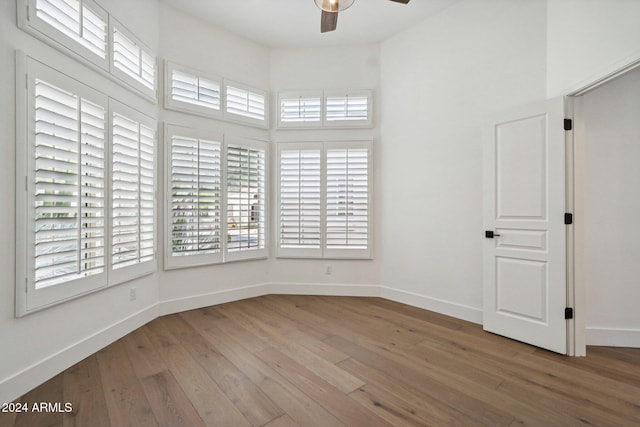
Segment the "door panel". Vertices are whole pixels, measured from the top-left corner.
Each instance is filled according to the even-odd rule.
[[[489,331],[561,353],[566,353],[566,323],[564,316],[566,297],[566,266],[564,213],[565,199],[565,138],[563,124],[563,100],[558,99],[516,109],[499,115],[488,123],[484,145],[484,220],[485,230],[493,231],[495,237],[484,240],[484,328]]]

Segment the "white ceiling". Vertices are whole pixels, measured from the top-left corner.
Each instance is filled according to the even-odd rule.
[[[271,47],[305,47],[356,44],[377,43],[435,14],[459,0],[413,0],[406,5],[386,0],[356,0],[352,7],[340,13],[337,31],[320,34],[320,11],[312,0],[161,0],[178,9],[207,21],[218,27],[243,36],[263,45]]]

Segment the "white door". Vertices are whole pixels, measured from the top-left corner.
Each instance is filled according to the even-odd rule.
[[[567,346],[565,313],[566,297],[565,165],[565,140],[563,99],[554,99],[501,114],[488,123],[484,137],[484,223],[485,231],[483,251],[484,299],[483,325],[485,330],[560,353],[566,353]]]

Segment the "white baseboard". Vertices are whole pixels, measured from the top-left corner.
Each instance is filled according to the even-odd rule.
[[[125,335],[158,317],[156,304],[137,312],[63,349],[30,366],[3,380],[0,384],[0,402],[10,402],[19,397],[96,352]]]
[[[481,310],[450,302],[376,285],[331,284],[319,283],[266,283],[204,294],[162,301],[127,317],[58,352],[47,357],[0,382],[0,402],[10,402],[36,387],[54,376],[141,326],[161,316],[234,301],[271,294],[319,295],[334,296],[380,297],[481,324],[482,318]]]
[[[158,316],[162,316],[196,309],[260,296],[265,295],[269,293],[270,285],[266,283],[264,284],[254,285],[226,290],[175,299],[161,301],[159,304]]]
[[[468,306],[444,300],[429,297],[409,292],[381,286],[380,289],[380,297],[427,310],[450,316],[478,324],[482,324],[482,310]]]
[[[631,347],[636,348],[640,348],[640,329],[613,328],[587,327],[586,330],[586,341],[587,345],[600,346]]]
[[[380,287],[377,285],[364,285],[342,284],[308,283],[303,284],[295,283],[271,283],[269,286],[269,294],[298,295],[313,295],[338,296],[380,297]]]

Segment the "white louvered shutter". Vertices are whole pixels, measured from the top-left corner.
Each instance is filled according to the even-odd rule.
[[[176,101],[182,102],[195,105],[212,110],[220,110],[220,83],[188,73],[176,70],[171,70],[171,98]]]
[[[103,59],[106,58],[107,32],[107,25],[105,20],[79,0],[36,0],[36,16],[40,19],[86,48],[94,54]]]
[[[343,149],[328,149],[326,156],[327,176],[326,181],[326,248],[339,250],[348,249],[368,249],[369,245],[369,153],[367,148],[347,148]]]
[[[280,149],[279,164],[279,253],[285,255],[321,255],[321,212],[322,208],[321,189],[321,158],[322,150],[318,148],[307,149],[287,148]],[[315,251],[307,251],[310,249],[318,249]]]
[[[227,146],[227,252],[240,252],[265,249],[265,165],[266,150],[261,148],[231,144]]]
[[[113,32],[113,66],[151,91],[155,91],[155,83],[156,69],[155,58],[139,45],[128,37],[120,30],[114,27]]]
[[[102,273],[105,265],[105,226],[104,219],[105,201],[104,184],[105,108],[36,78],[35,87],[35,209],[33,229],[35,233],[35,289],[56,285],[80,278]]]
[[[353,96],[345,95],[343,96],[328,96],[326,99],[326,119],[328,122],[337,121],[368,121],[368,108],[369,102],[367,96]]]
[[[247,123],[252,123],[266,126],[266,94],[248,89],[239,87],[236,85],[226,85],[226,113],[244,118]]]
[[[321,96],[306,96],[300,95],[298,96],[284,95],[280,97],[280,123],[284,125],[289,124],[305,124],[307,125],[320,124],[322,116],[321,111],[322,107]]]
[[[173,135],[171,141],[171,256],[176,257],[221,253],[221,188],[222,184],[221,169],[221,147],[220,142]]]
[[[112,269],[116,269],[153,260],[154,256],[155,202],[154,167],[155,131],[151,128],[115,112],[112,119],[113,127],[112,156]]]

